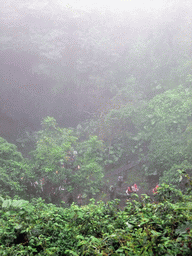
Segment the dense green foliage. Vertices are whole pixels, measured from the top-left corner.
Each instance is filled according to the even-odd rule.
[[[30,153],[31,157],[31,161],[26,161],[18,151],[14,145],[8,143],[2,139],[1,148],[1,166],[2,170],[1,181],[3,190],[10,194],[15,195],[17,190],[24,191],[25,187],[29,187],[29,182],[38,182],[38,190],[34,191],[27,191],[35,196],[50,197],[50,193],[42,193],[42,179],[44,179],[54,187],[65,187],[65,191],[78,193],[80,192],[90,196],[94,195],[98,192],[102,185],[102,179],[104,175],[104,168],[110,164],[120,165],[130,160],[138,161],[143,160],[139,171],[146,175],[156,173],[162,182],[176,184],[180,184],[180,176],[177,170],[186,170],[190,175],[192,168],[192,160],[191,156],[192,140],[191,120],[192,106],[192,93],[191,88],[187,88],[183,86],[179,86],[178,88],[166,91],[156,96],[149,101],[145,101],[139,106],[123,106],[118,109],[112,109],[99,118],[94,119],[81,124],[75,129],[60,128],[53,117],[44,118],[42,122],[42,129],[34,134],[35,146],[34,150]],[[57,191],[58,198],[62,199],[62,192]],[[72,155],[76,150],[76,156]]]
[[[191,27],[191,3],[187,0],[182,2],[170,0],[160,12],[152,8],[146,16],[142,14],[139,5],[133,13],[128,7],[124,12],[113,12],[106,9],[102,11],[79,9],[58,1],[39,0],[18,2],[9,0],[0,10],[3,21],[0,26],[1,58],[1,103],[0,110],[1,128],[0,147],[0,192],[2,196],[0,200],[0,255],[168,255],[190,255],[191,239],[191,232],[186,232],[185,227],[191,227],[191,190],[185,185],[191,183],[192,167],[192,120]],[[148,177],[155,176],[160,185],[159,191],[155,196],[155,202],[148,196],[128,201],[124,209],[118,210],[118,202],[107,202],[110,185],[116,185],[116,179],[119,174],[124,174],[124,186],[136,183],[150,195],[154,183],[146,182]],[[8,142],[10,135],[10,130],[18,147]],[[121,167],[127,166],[130,162],[135,168],[118,171]],[[118,193],[125,199],[125,187]],[[36,128],[28,127],[37,122]],[[119,6],[126,2],[132,1],[119,1]],[[98,198],[103,198],[103,202],[98,202]],[[84,207],[78,207],[76,201]],[[95,198],[88,204],[90,198]],[[14,127],[15,120],[19,121]]]
[[[60,162],[61,161],[66,164],[68,160],[67,156],[67,152],[71,150],[73,144],[78,139],[71,135],[71,131],[67,129],[62,129],[58,127],[55,119],[50,117],[46,117],[42,122],[42,130],[36,134],[37,138],[35,150],[31,152],[32,158],[32,171],[34,175],[35,180],[40,179],[46,176],[56,184],[57,184],[62,180],[66,178],[65,169],[61,171]]]
[[[40,199],[34,199],[30,202],[16,199],[0,198],[0,255],[106,255],[183,255],[187,256],[191,255],[192,239],[192,217],[192,211],[191,196],[184,194],[180,191],[168,185],[162,184],[155,199],[156,203],[152,202],[150,197],[143,195],[140,201],[133,197],[128,202],[124,210],[118,210],[118,201],[107,202],[107,204],[101,201],[96,203],[93,199],[87,206],[80,207],[73,205],[69,208],[56,207],[54,204],[46,204]]]
[[[24,181],[26,174],[29,170],[29,167],[19,151],[18,153],[16,146],[7,142],[7,141],[0,137],[0,189],[2,194],[5,194],[13,196],[16,195],[22,195],[26,189],[26,185]]]
[[[0,9],[4,22],[0,26],[2,47],[0,53],[2,57],[2,71],[3,81],[8,83],[1,85],[2,98],[11,99],[14,95],[14,100],[4,102],[1,110],[9,109],[13,117],[15,112],[15,102],[21,102],[21,108],[26,110],[27,120],[31,120],[31,116],[38,116],[38,128],[40,118],[44,118],[38,132],[26,132],[28,124],[21,115],[19,125],[23,122],[25,128],[17,139],[17,144],[24,155],[32,158],[29,169],[27,165],[14,182],[23,177],[24,182],[35,182],[45,178],[58,186],[62,185],[62,181],[68,179],[69,183],[65,184],[67,191],[72,191],[76,187],[83,192],[94,194],[98,191],[105,167],[112,165],[120,166],[130,161],[143,161],[141,168],[143,174],[148,175],[156,173],[164,181],[174,183],[179,180],[177,173],[171,170],[181,169],[187,163],[189,173],[192,162],[191,154],[192,146],[192,133],[191,129],[192,115],[192,88],[190,37],[191,25],[191,2],[183,0],[182,7],[178,2],[168,1],[158,15],[151,2],[151,10],[146,16],[141,13],[139,4],[134,15],[129,8],[124,11],[114,13],[104,8],[105,11],[80,9],[71,3],[71,8],[59,1],[52,2],[43,0],[39,1],[35,0],[32,5],[28,0],[16,3],[10,1]],[[69,153],[78,150],[78,155],[73,163],[69,161]],[[5,170],[3,166],[2,172],[4,176],[2,184],[7,184]],[[41,82],[31,84],[31,76]],[[74,128],[67,128],[69,118]],[[6,70],[11,70],[11,77],[17,74],[15,79],[10,80],[10,73]],[[81,185],[82,180],[89,181],[85,186]],[[66,167],[62,169],[58,163],[62,162]],[[39,184],[38,196],[42,189]],[[79,164],[81,169],[74,170]],[[149,26],[149,17],[153,27]],[[15,36],[16,29],[20,36]],[[4,119],[5,127],[9,127]],[[124,5],[122,0],[119,7]],[[91,173],[93,178],[88,179]],[[26,100],[20,101],[20,97]],[[85,152],[89,147],[89,153]]]
[[[141,102],[137,105],[122,105],[119,109],[114,108],[110,110],[101,117],[93,122],[84,123],[81,127],[77,127],[77,132],[83,139],[86,135],[86,131],[88,131],[92,134],[96,134],[104,141],[103,160],[106,165],[112,163],[123,163],[129,160],[136,159],[140,160],[145,159],[142,168],[144,174],[149,175],[156,172],[159,177],[164,177],[164,172],[170,172],[170,175],[175,175],[175,172],[169,171],[175,165],[181,165],[186,160],[190,166],[192,164],[191,157],[192,129],[191,131],[192,111],[192,90],[186,86],[179,86],[175,89],[169,90],[157,95],[150,100]],[[166,178],[163,181],[169,182]]]
[[[47,117],[42,122],[42,130],[36,133],[36,147],[31,153],[30,170],[30,174],[33,178],[33,182],[37,181],[38,190],[35,191],[38,195],[48,199],[52,193],[50,189],[54,188],[55,199],[51,198],[48,200],[56,200],[57,196],[57,201],[61,200],[63,194],[67,192],[75,192],[76,194],[80,192],[85,194],[85,196],[90,195],[95,195],[99,190],[97,189],[101,188],[103,175],[103,168],[101,165],[102,158],[99,158],[100,151],[102,150],[102,141],[97,140],[97,136],[93,136],[83,142],[79,141],[77,137],[74,136],[72,130],[58,127],[55,119],[51,117]],[[57,191],[60,186],[64,191]],[[51,184],[47,188],[46,184]]]

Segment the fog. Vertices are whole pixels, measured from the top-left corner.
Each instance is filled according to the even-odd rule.
[[[81,0],[72,1],[50,0],[8,0],[0,2],[0,169],[0,222],[2,226],[0,230],[0,254],[27,255],[72,255],[134,255],[169,255],[191,255],[192,169],[192,0],[114,0],[110,1],[100,0],[89,1]]]
[[[27,130],[35,131],[39,129],[41,120],[47,115],[55,117],[61,126],[74,127],[83,121],[98,116],[107,108],[106,104],[118,94],[118,90],[133,76],[137,82],[137,94],[140,99],[145,99],[152,92],[147,86],[164,85],[170,81],[170,70],[179,68],[179,59],[185,62],[191,53],[191,1],[81,1],[15,1],[9,0],[0,4],[1,21],[0,25],[1,59],[1,100],[0,104],[1,120],[1,136],[11,141]],[[152,69],[156,74],[151,75]]]

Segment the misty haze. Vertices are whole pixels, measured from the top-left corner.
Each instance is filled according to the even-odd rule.
[[[118,255],[122,256],[145,255],[190,256],[192,248],[192,2],[188,0],[130,0],[96,1],[22,0],[18,1],[8,0],[0,2],[0,78],[0,250],[0,255]]]

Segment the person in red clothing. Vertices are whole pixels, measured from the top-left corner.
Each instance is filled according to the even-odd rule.
[[[134,187],[135,192],[139,191],[139,190],[136,183],[133,185]]]
[[[129,196],[133,191],[132,192],[132,188],[133,187],[129,186],[126,191],[126,194]]]
[[[139,190],[136,183],[131,186],[132,192],[136,192],[139,191]]]
[[[159,184],[157,183],[155,188],[152,189],[154,195],[158,193],[157,190],[159,186]]]

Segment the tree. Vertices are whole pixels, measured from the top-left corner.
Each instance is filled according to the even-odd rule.
[[[86,141],[78,143],[77,138],[73,134],[72,130],[58,127],[56,120],[52,117],[46,117],[42,122],[42,129],[37,134],[38,140],[36,145],[36,149],[32,152],[32,164],[33,182],[38,181],[39,196],[40,194],[47,198],[52,192],[61,198],[62,196],[60,191],[59,193],[59,187],[63,189],[64,194],[73,192],[75,194],[80,193],[84,193],[92,195],[96,194],[101,185],[101,181],[103,176],[101,164],[102,159],[99,155],[102,147],[102,142],[97,139],[97,137],[92,137]],[[42,184],[42,179],[43,181],[46,184]]]
[[[99,190],[102,186],[102,179],[104,175],[103,172],[102,162],[103,160],[103,142],[96,137],[98,136],[90,136],[90,138],[89,139],[79,143],[77,148],[78,150],[78,154],[77,161],[80,165],[80,169],[77,170],[73,178],[74,181],[78,187],[79,190],[83,193],[88,194],[91,196],[95,195]]]
[[[42,180],[50,188],[46,188],[50,191],[44,193],[47,197],[46,193],[49,194],[51,189],[59,188],[59,186],[64,186],[67,179],[69,179],[73,168],[73,164],[69,164],[71,160],[69,156],[73,151],[73,145],[75,145],[77,138],[72,135],[71,129],[59,128],[56,120],[52,117],[45,117],[42,122],[42,130],[36,133],[37,139],[36,146],[35,150],[31,152],[32,157],[31,164],[32,171],[33,175],[33,182],[38,181],[39,192],[43,191],[43,187]],[[68,185],[65,189],[69,189]]]
[[[181,152],[185,160],[177,164],[173,164],[170,169],[165,170],[160,180],[161,182],[165,182],[169,184],[175,184],[183,189],[187,188],[186,187],[186,179],[183,179],[182,172],[189,174],[190,176],[192,172],[192,130],[191,121],[187,126],[187,127],[183,135],[185,146],[183,147],[183,151]]]
[[[12,196],[17,195],[21,195],[25,194],[26,190],[26,186],[25,182],[28,178],[29,172],[29,167],[27,163],[24,159],[21,153],[17,151],[17,147],[13,144],[8,143],[6,140],[0,137],[0,189],[2,194],[4,194]]]

